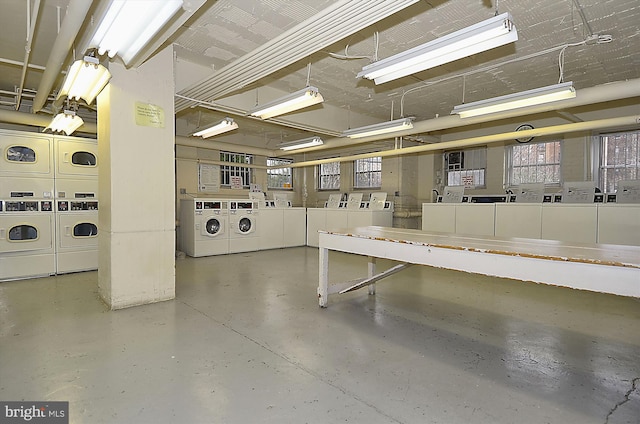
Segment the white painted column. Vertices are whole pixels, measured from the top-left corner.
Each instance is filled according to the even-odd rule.
[[[112,79],[98,99],[99,190],[100,194],[99,225],[99,261],[98,282],[100,295],[112,310],[173,299],[175,295],[175,201],[174,142],[175,138],[174,105],[173,51],[170,46],[136,69],[128,69],[117,63],[110,64]]]

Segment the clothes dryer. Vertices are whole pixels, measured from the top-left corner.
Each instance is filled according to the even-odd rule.
[[[53,199],[13,198],[1,199],[2,206],[0,214],[0,281],[43,276],[55,275],[55,247],[54,243],[55,231],[53,203]]]
[[[229,253],[228,216],[228,201],[216,199],[195,198],[181,200],[180,222],[181,244],[180,248],[189,256],[196,257],[219,255]]]
[[[50,136],[12,131],[4,130],[0,130],[0,153],[2,156],[0,159],[0,178],[4,178],[9,176],[16,177],[25,177],[54,178],[53,161],[53,140]]]
[[[55,165],[55,178],[69,178],[74,179],[97,178],[98,174],[98,149],[97,140],[71,137],[55,137],[54,159]]]
[[[253,251],[260,249],[260,239],[258,233],[258,214],[259,202],[250,200],[229,200],[229,222],[230,226],[229,237],[229,253],[235,253]]]

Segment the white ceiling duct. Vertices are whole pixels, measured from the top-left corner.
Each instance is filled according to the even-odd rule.
[[[342,0],[294,27],[255,50],[250,52],[203,80],[178,94],[188,97],[206,101],[211,101],[227,95],[292,64],[409,6],[417,2],[417,0],[386,0],[364,1]],[[176,102],[175,112],[185,109],[195,103],[180,97]]]
[[[36,113],[42,109],[57,79],[60,75],[61,70],[71,51],[75,40],[92,4],[92,1],[84,0],[71,0],[68,5],[65,16],[45,67],[45,71],[38,87],[36,96],[33,102],[33,112]]]
[[[558,102],[524,108],[471,118],[462,119],[457,115],[453,115],[420,121],[414,121],[412,129],[400,131],[391,135],[385,134],[356,139],[349,139],[347,145],[351,146],[356,144],[388,139],[392,137],[400,137],[460,127],[516,117],[559,110],[564,110],[576,107],[636,97],[640,97],[640,79],[635,79],[611,83],[588,88],[576,90],[576,97]],[[303,153],[313,151],[345,147],[345,138],[339,138],[325,139],[323,146],[301,149],[296,153]],[[282,152],[277,154],[282,157]]]
[[[450,141],[438,143],[361,154],[300,162],[279,166],[272,166],[267,168],[273,169],[286,167],[293,168],[306,167],[326,163],[354,161],[360,159],[375,157],[402,156],[403,155],[450,149],[456,149],[515,139],[519,137],[536,137],[549,135],[588,131],[609,128],[618,128],[640,124],[640,115],[633,115],[624,117],[604,119],[584,122],[566,124],[534,129],[523,131],[517,131]]]

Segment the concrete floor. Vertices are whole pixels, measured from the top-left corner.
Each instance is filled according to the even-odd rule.
[[[378,283],[376,296],[368,296],[366,290],[330,297],[329,308],[319,309],[316,298],[318,249],[304,247],[176,261],[176,300],[112,312],[98,299],[96,272],[0,283],[0,400],[70,400],[70,423],[520,423],[640,423],[640,300],[498,279],[415,266]],[[353,279],[366,273],[365,258],[331,252],[331,277]],[[378,271],[388,264],[379,261]]]

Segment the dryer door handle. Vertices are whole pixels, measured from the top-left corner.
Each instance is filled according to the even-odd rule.
[[[0,238],[4,239],[6,236],[6,229],[4,228],[0,228]]]
[[[67,236],[71,236],[70,226],[65,226],[65,235]]]
[[[64,152],[63,157],[63,162],[65,163],[69,163],[69,152]]]

